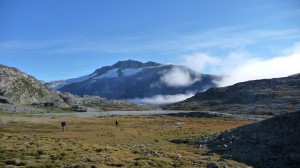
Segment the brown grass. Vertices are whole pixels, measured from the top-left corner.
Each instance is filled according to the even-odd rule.
[[[119,167],[200,167],[204,166],[209,162],[217,162],[221,165],[234,166],[241,166],[242,164],[231,160],[219,161],[220,156],[216,155],[210,157],[205,155],[206,150],[183,144],[174,144],[168,141],[171,139],[189,137],[193,140],[198,136],[210,134],[225,130],[245,124],[249,122],[220,118],[194,118],[172,117],[152,117],[142,116],[134,117],[88,118],[64,117],[65,118],[54,117],[9,115],[5,114],[1,114],[0,131],[0,167],[10,164],[26,167]],[[67,121],[67,127],[65,132],[61,132],[60,121],[63,119]],[[119,127],[114,126],[117,118],[119,122]]]

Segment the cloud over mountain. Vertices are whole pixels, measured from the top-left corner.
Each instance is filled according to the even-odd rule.
[[[150,97],[140,98],[130,99],[129,101],[137,103],[147,104],[151,104],[155,105],[160,104],[167,104],[182,101],[195,95],[193,94],[195,93],[188,93],[186,94],[165,95],[157,95]]]
[[[185,66],[166,64],[161,64],[153,62],[148,62],[144,63],[132,60],[127,60],[125,61],[120,61],[111,66],[107,66],[97,69],[91,74],[71,79],[51,82],[47,85],[53,89],[80,95],[95,95],[110,99],[125,100],[132,100],[136,102],[150,104],[161,104],[177,102],[193,96],[193,93],[200,92],[216,85],[213,81],[219,78],[218,76],[203,74],[197,72]]]
[[[200,75],[196,75],[196,77],[195,78],[191,76],[191,73],[186,69],[181,68],[177,67],[175,67],[170,70],[164,72],[163,76],[161,76],[160,81],[167,85],[167,86],[174,87],[182,87],[189,86],[193,84],[201,79]]]
[[[288,76],[294,74],[300,73],[300,68],[299,64],[300,60],[300,44],[298,43],[293,46],[293,47],[283,50],[281,56],[265,58],[260,58],[253,56],[249,53],[244,51],[238,51],[229,53],[226,57],[219,57],[213,56],[203,53],[199,53],[187,56],[186,56],[184,64],[196,70],[201,72],[205,66],[211,73],[219,75],[223,75],[223,79],[217,82],[218,86],[226,86],[245,81],[252,80],[270,78],[283,77]]]

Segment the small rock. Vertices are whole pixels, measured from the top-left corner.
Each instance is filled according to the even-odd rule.
[[[221,158],[217,161],[221,162],[225,162],[227,161],[223,158]]]
[[[101,148],[97,148],[95,151],[98,153],[103,151],[103,149]]]
[[[11,160],[7,160],[6,165],[7,163],[7,166],[11,165],[14,166],[18,166],[16,167],[21,166],[25,166],[27,163],[24,161],[19,160],[21,159],[13,159]],[[9,163],[11,164],[8,164]]]
[[[220,168],[218,164],[216,163],[210,162],[207,164],[207,168]]]

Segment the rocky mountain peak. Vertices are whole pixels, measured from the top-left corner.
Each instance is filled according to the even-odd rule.
[[[29,104],[45,102],[55,102],[60,103],[62,102],[60,98],[49,89],[45,86],[39,81],[32,76],[28,75],[25,73],[15,68],[9,67],[4,65],[0,65],[0,95],[2,98],[7,100],[7,102],[12,103]]]
[[[160,95],[171,95],[184,94],[206,90],[208,88],[215,85],[212,81],[216,79],[216,76],[210,75],[203,75],[188,68],[188,67],[177,65],[167,65],[154,62],[148,62],[144,63],[132,60],[128,60],[124,61],[120,61],[111,66],[106,66],[98,69],[92,74],[59,82],[54,82],[46,84],[54,90],[58,90],[78,95],[95,95],[109,99],[126,100],[145,98]],[[180,79],[179,83],[173,78],[179,78],[184,75],[184,79]]]
[[[127,60],[125,61],[120,61],[113,65],[111,66],[114,68],[123,69],[121,70],[125,69],[130,68],[134,69],[146,67],[155,66],[162,65],[154,62],[150,62],[144,63],[138,61],[132,60]]]
[[[135,69],[137,68],[141,68],[143,65],[143,63],[138,61],[131,60],[128,60],[124,61],[120,61],[113,65],[112,67],[115,68],[122,69],[131,68]]]
[[[161,65],[161,64],[149,61],[150,62],[143,63],[138,61],[132,60],[126,60],[124,61],[119,61],[111,66],[105,66],[101,68],[96,70],[93,74],[97,74],[100,75],[105,73],[110,70],[115,69],[121,70],[128,69],[135,69],[148,67]]]
[[[25,73],[24,73],[17,69],[12,67],[10,67],[0,64],[0,77],[4,78],[5,77],[17,76],[22,77],[27,77],[29,76]]]

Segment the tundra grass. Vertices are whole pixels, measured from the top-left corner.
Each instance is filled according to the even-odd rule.
[[[249,121],[238,121],[230,119],[220,118],[201,118],[167,117],[137,116],[119,117],[97,118],[55,117],[31,116],[7,114],[0,114],[0,167],[11,165],[23,167],[206,167],[207,162],[216,162],[221,166],[237,167],[246,165],[231,160],[223,159],[218,155],[208,156],[205,150],[191,145],[170,143],[169,139],[188,138],[192,143],[198,136],[211,134],[249,123]],[[66,132],[62,132],[60,125],[61,120],[66,120],[67,124]],[[115,120],[119,121],[118,127],[115,126]]]

